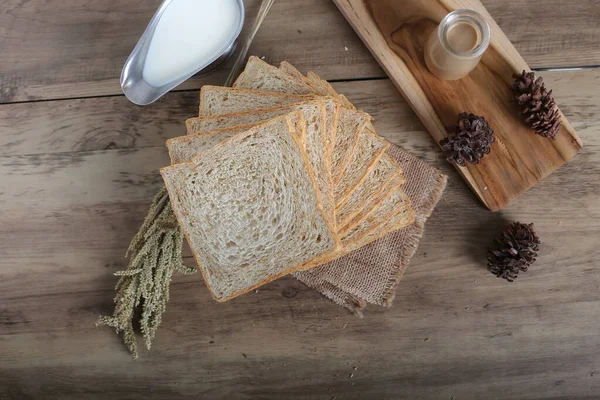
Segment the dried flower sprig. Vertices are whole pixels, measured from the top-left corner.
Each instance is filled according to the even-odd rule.
[[[189,268],[182,264],[181,258],[183,241],[183,234],[169,202],[164,200],[167,195],[164,187],[154,199],[147,216],[142,226],[131,242],[126,255],[130,260],[126,270],[114,273],[120,278],[116,286],[115,308],[112,316],[100,316],[95,325],[107,325],[115,328],[118,334],[122,334],[123,340],[136,360],[138,355],[133,323],[136,308],[140,306],[142,310],[140,322],[141,330],[147,349],[151,349],[151,344],[166,308],[169,297],[169,287],[174,270],[187,275],[195,273],[197,269]]]

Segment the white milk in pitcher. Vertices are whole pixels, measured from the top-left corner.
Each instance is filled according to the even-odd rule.
[[[143,78],[151,86],[160,87],[172,82],[181,77],[188,76],[218,57],[237,32],[242,16],[242,11],[237,0],[172,0],[165,10],[157,26],[150,44],[143,70]]]

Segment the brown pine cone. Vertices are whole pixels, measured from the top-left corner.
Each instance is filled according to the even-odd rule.
[[[537,253],[539,249],[540,240],[535,231],[533,224],[525,224],[516,222],[509,225],[505,231],[495,239],[496,249],[489,250],[488,261],[488,270],[498,277],[505,279],[509,282],[513,282],[520,271],[527,271],[528,267],[536,261]]]
[[[534,72],[526,72],[524,71],[520,74],[513,74],[515,80],[511,88],[515,94],[515,100],[521,109],[521,113],[524,120],[539,135],[554,139],[561,126],[560,113],[558,108],[552,95],[552,90],[548,91],[541,76],[536,79]]]
[[[439,142],[445,154],[448,162],[464,166],[468,164],[478,164],[483,157],[491,151],[491,144],[495,141],[494,132],[487,122],[484,118],[473,114],[461,113],[458,117],[457,125],[445,127],[449,136]]]

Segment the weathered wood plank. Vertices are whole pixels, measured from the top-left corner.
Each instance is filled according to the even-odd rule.
[[[164,145],[167,139],[185,134],[185,119],[197,116],[199,91],[170,93],[152,105],[144,107],[135,106],[122,96],[59,101],[37,102],[0,105],[0,155],[12,156],[45,153],[80,152],[111,149],[129,149]]]
[[[0,105],[0,156],[89,151],[112,149],[128,149],[157,146],[163,146],[166,140],[185,133],[184,119],[197,116],[198,100],[198,91],[170,93],[153,105],[142,107],[133,105],[122,96],[71,100]],[[407,147],[417,146],[413,151],[427,158],[437,158],[440,154],[413,111],[393,88],[388,79],[364,82],[342,82],[333,84],[341,93],[345,93],[355,103],[375,117],[378,130],[394,143]],[[559,105],[568,119],[572,120],[577,131],[594,129],[596,106],[597,97],[596,90],[600,82],[600,70],[540,73],[553,90]],[[428,146],[427,151],[422,147],[424,143]]]
[[[116,0],[88,2],[83,6],[77,1],[35,0],[24,2],[20,0],[4,0],[0,5],[0,47],[3,51],[0,66],[0,103],[44,99],[87,97],[120,93],[118,81],[122,65],[160,1]],[[277,62],[286,59],[304,70],[314,70],[326,79],[335,80],[383,77],[382,71],[330,0],[281,0],[276,2],[257,37],[251,52]],[[600,17],[600,3],[594,0],[584,0],[568,3],[558,0],[545,1],[507,0],[498,1],[486,0],[484,4],[529,64],[533,68],[584,65],[600,65],[600,32],[597,28],[597,22]],[[182,88],[197,88],[204,83],[222,83],[227,71],[219,71],[202,78],[197,78],[187,82]],[[257,10],[258,0],[246,0],[250,19]]]
[[[466,301],[441,308],[433,303],[422,310],[411,309],[409,304],[402,305],[403,313],[379,313],[362,320],[341,314],[337,320],[328,316],[337,311],[334,307],[292,281],[270,285],[270,290],[249,295],[253,299],[218,308],[219,320],[237,321],[234,327],[215,323],[216,312],[210,312],[211,300],[193,289],[194,283],[175,284],[171,308],[181,309],[179,315],[167,314],[153,351],[132,363],[115,337],[92,326],[96,309],[105,303],[106,292],[73,293],[59,298],[48,298],[47,310],[68,324],[58,329],[52,329],[56,323],[42,313],[39,307],[23,299],[22,314],[12,317],[13,323],[37,328],[36,332],[27,331],[3,336],[7,349],[3,357],[14,367],[2,370],[8,398],[67,398],[100,399],[102,390],[110,390],[115,397],[140,398],[171,398],[176,395],[201,396],[217,399],[309,399],[336,398],[359,399],[374,395],[383,399],[447,398],[494,399],[590,398],[598,391],[596,355],[588,349],[596,344],[594,319],[580,319],[573,325],[573,316],[597,316],[597,301],[506,308]],[[33,368],[25,356],[44,351]],[[528,321],[516,328],[513,321],[515,312]],[[516,341],[520,349],[530,349],[525,355],[514,350]],[[426,298],[436,291],[424,289],[421,295]],[[293,299],[283,298],[282,293],[297,293]],[[465,300],[474,292],[467,289],[462,295]],[[437,295],[440,301],[451,293]],[[40,344],[32,348],[32,340]]]
[[[600,313],[600,251],[596,243],[600,232],[600,146],[597,84],[600,71],[544,74],[549,86],[555,89],[558,102],[587,145],[573,162],[559,169],[501,213],[491,213],[482,208],[451,167],[444,162],[435,144],[388,80],[336,84],[336,88],[376,117],[375,125],[382,134],[450,174],[449,187],[430,221],[419,249],[402,282],[393,309],[368,308],[362,321],[288,277],[225,304],[214,303],[199,276],[176,277],[168,310],[152,351],[133,363],[117,336],[109,329],[92,326],[98,314],[111,312],[113,272],[125,266],[124,251],[145,213],[148,202],[161,183],[155,170],[167,162],[164,140],[181,132],[184,118],[196,108],[196,93],[173,93],[151,109],[135,107],[121,97],[0,106],[2,157],[0,161],[0,372],[0,399],[93,399],[106,397],[170,399],[181,396],[216,399],[480,399],[596,399],[600,396],[599,339],[596,326]],[[490,275],[484,268],[485,248],[506,219],[535,223],[543,242],[538,262],[512,285]],[[32,119],[16,125],[23,115],[32,115]],[[4,149],[9,140],[16,142],[9,150]]]

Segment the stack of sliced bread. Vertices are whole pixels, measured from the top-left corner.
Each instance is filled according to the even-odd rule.
[[[175,212],[211,294],[218,301],[226,301],[291,272],[313,268],[341,257],[396,230],[404,228],[414,221],[414,213],[402,188],[405,181],[400,168],[386,153],[389,143],[375,132],[369,115],[356,109],[345,96],[338,94],[329,83],[312,72],[305,76],[286,61],[277,68],[255,57],[250,57],[245,69],[231,88],[203,86],[200,96],[199,117],[186,120],[187,136],[170,139],[167,143],[172,165],[161,170]]]

